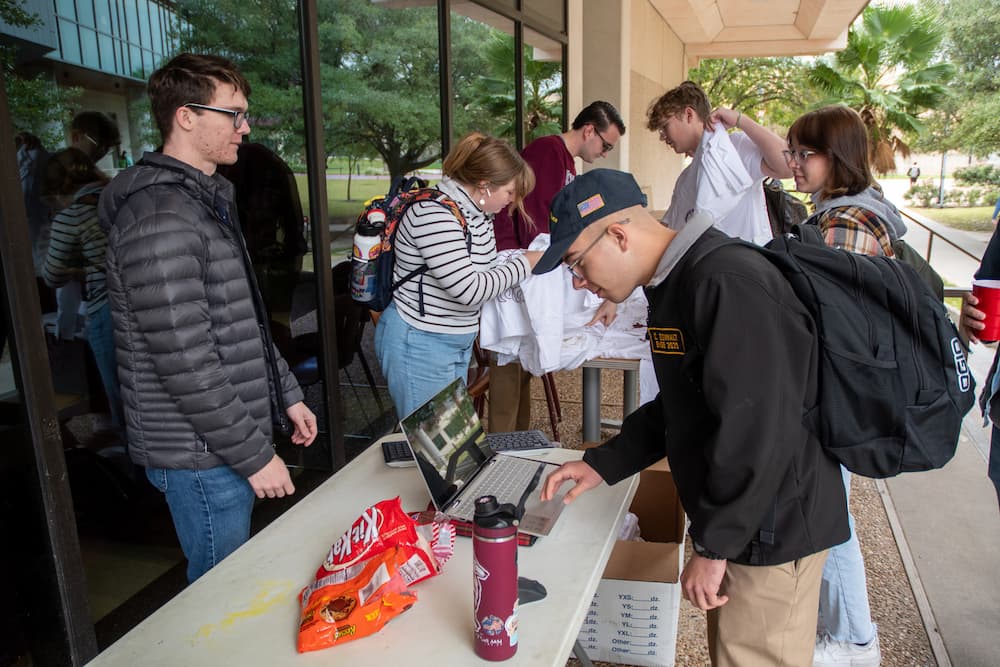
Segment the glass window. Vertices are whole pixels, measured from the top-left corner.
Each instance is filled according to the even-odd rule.
[[[60,44],[60,54],[63,60],[68,62],[80,64],[82,61],[80,51],[80,43],[77,24],[60,18],[58,21]]]
[[[136,46],[129,45],[129,55],[130,57],[129,66],[131,74],[134,78],[144,79],[148,76],[143,72],[142,57],[142,51]]]
[[[513,21],[471,3],[460,6],[463,13],[452,12],[452,73],[451,80],[453,100],[452,119],[454,141],[474,130],[505,138],[516,145]]]
[[[116,72],[113,41],[111,37],[102,33],[98,33],[98,39],[101,63],[101,69],[108,72]]]
[[[137,0],[138,20],[138,26],[139,30],[138,34],[140,45],[148,48],[151,44],[149,17],[149,6],[147,0]],[[135,39],[134,35],[132,38]]]
[[[562,45],[532,30],[525,28],[524,33],[524,46],[523,63],[524,109],[523,113],[525,144],[539,137],[562,132],[563,93],[562,62]]]
[[[139,44],[140,36],[136,6],[136,0],[122,0],[125,12],[127,31],[127,39],[134,44]]]
[[[112,32],[112,14],[109,5],[109,0],[95,0],[95,10],[96,26],[99,31],[110,33]]]
[[[158,53],[164,53],[163,35],[161,27],[160,14],[162,9],[158,4],[152,3],[150,7],[151,35],[149,46]]]
[[[76,11],[76,2],[73,0],[56,0],[56,11],[59,16],[65,18],[75,21],[77,16]]]
[[[76,3],[78,21],[79,21],[81,25],[92,28],[95,27],[95,20],[93,4],[93,0],[78,0]]]
[[[142,49],[142,62],[145,78],[147,78],[155,70],[154,61],[154,54],[150,51],[146,49]]]
[[[97,35],[94,30],[80,27],[80,35],[82,51],[82,64],[95,69],[100,69],[100,61],[98,49]]]

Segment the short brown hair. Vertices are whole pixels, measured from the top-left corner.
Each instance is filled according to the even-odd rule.
[[[868,132],[859,114],[846,106],[832,105],[809,112],[798,118],[789,129],[787,139],[789,143],[793,142],[826,155],[830,161],[830,173],[826,183],[819,195],[820,199],[856,194],[875,184],[870,167],[870,154]]]
[[[250,85],[232,61],[220,56],[182,53],[154,72],[149,79],[147,89],[153,115],[164,143],[168,140],[172,129],[174,112],[186,103],[210,104],[219,83],[231,84],[246,96],[250,97]]]
[[[571,126],[573,130],[578,130],[589,124],[593,126],[600,132],[606,131],[612,124],[618,129],[620,136],[624,136],[626,132],[626,127],[617,109],[609,102],[599,100],[593,102],[578,113]]]
[[[523,219],[531,222],[523,207],[523,201],[534,187],[535,177],[532,169],[507,141],[477,132],[472,132],[464,137],[454,146],[445,159],[442,166],[443,173],[461,183],[472,186],[485,182],[498,187],[504,185],[513,180],[515,187],[515,198],[513,204],[521,214]]]
[[[42,195],[69,195],[75,193],[83,186],[94,182],[107,183],[109,179],[104,172],[97,168],[89,156],[79,149],[70,147],[61,150],[49,156],[45,165],[42,186]]]
[[[647,112],[647,129],[654,131],[659,131],[670,117],[674,117],[688,107],[693,109],[703,123],[708,124],[711,111],[711,106],[706,94],[698,84],[690,81],[685,81],[678,86],[668,91],[652,102]]]

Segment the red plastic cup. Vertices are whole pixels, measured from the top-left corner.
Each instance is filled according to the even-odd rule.
[[[991,341],[1000,340],[1000,280],[974,280],[972,294],[978,298],[978,304],[974,307],[985,313],[986,317],[983,321],[985,328],[977,333],[976,337],[984,341]]]

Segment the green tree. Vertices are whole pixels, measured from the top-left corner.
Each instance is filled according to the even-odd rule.
[[[912,5],[895,6],[869,6],[849,30],[847,47],[831,60],[815,64],[809,75],[810,81],[826,95],[825,103],[844,103],[858,111],[868,128],[872,147],[872,165],[881,175],[895,169],[895,153],[908,157],[910,153],[909,143],[924,130],[918,115],[941,104],[948,94],[947,86],[954,77],[955,69],[951,64],[936,60],[943,35],[936,12]]]
[[[958,103],[950,125],[951,147],[963,149],[971,155],[984,156],[1000,150],[1000,46],[1000,17],[995,0],[940,0],[940,14],[946,35],[945,48],[950,60],[956,67],[961,85],[954,87]]]
[[[514,60],[515,56],[513,38],[499,31],[493,31],[484,50],[490,76],[480,77],[475,86],[481,91],[476,102],[486,114],[492,124],[489,129],[494,135],[503,137],[514,143],[516,139],[515,127]],[[523,99],[524,107],[523,117],[525,141],[529,142],[536,138],[561,132],[562,98],[561,62],[534,60],[530,46],[526,46],[523,53],[522,68],[524,87]]]
[[[688,78],[701,86],[714,106],[732,108],[756,119],[768,127],[787,128],[806,109],[815,105],[820,96],[808,83],[809,62],[805,59],[789,57],[760,58],[709,59],[701,62],[698,67],[689,72]]]
[[[14,133],[29,132],[39,138],[43,145],[51,147],[65,142],[64,124],[70,122],[70,108],[82,91],[74,87],[60,87],[45,74],[23,75],[16,70],[16,47],[9,45],[0,45],[0,68],[7,95]],[[11,26],[26,28],[39,24],[37,15],[25,11],[23,0],[0,0],[0,20]]]

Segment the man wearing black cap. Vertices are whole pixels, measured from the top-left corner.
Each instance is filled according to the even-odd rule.
[[[839,468],[803,425],[803,411],[816,404],[817,344],[813,322],[783,276],[761,254],[711,227],[711,217],[695,213],[679,232],[663,226],[645,210],[645,198],[631,174],[598,168],[576,178],[553,199],[550,221],[551,245],[533,271],[542,274],[563,263],[573,276],[574,286],[619,303],[638,286],[644,286],[650,306],[648,332],[660,394],[625,420],[620,434],[549,475],[542,493],[543,500],[553,497],[565,480],[576,482],[564,502],[604,481],[612,485],[667,455],[689,523],[694,552],[680,579],[684,597],[708,613],[708,642],[713,665],[806,665],[812,661],[821,575],[827,549],[848,539],[846,504]]]

